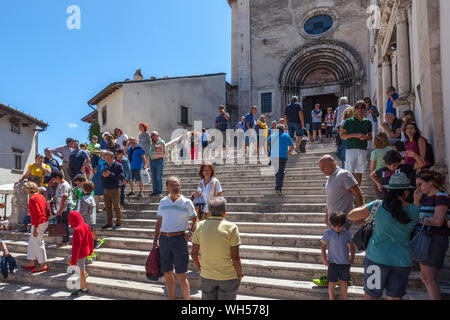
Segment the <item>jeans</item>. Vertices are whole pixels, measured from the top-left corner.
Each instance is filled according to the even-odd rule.
[[[151,160],[150,163],[150,167],[152,179],[153,189],[153,193],[157,194],[161,194],[163,190],[163,180],[162,182],[163,175],[164,159],[160,158],[162,159]]]
[[[62,239],[62,243],[66,243],[66,245],[69,241],[69,224],[68,217],[70,210],[69,210],[62,212],[62,215],[56,217],[56,223],[61,223],[66,224],[66,234]]]
[[[125,191],[126,185],[121,185],[120,190],[120,205],[123,206],[124,206],[125,202]]]
[[[285,176],[285,171],[287,160],[288,159],[282,158],[277,158],[279,159],[274,159],[272,162],[272,164],[276,163],[278,160],[278,170],[275,176],[276,180],[276,186],[275,190],[280,191],[282,190],[284,178]],[[277,169],[275,166],[275,170]]]
[[[22,221],[23,226],[24,225],[27,225],[31,223],[31,216],[27,215],[25,215]]]

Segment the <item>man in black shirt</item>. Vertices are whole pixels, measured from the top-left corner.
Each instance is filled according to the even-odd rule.
[[[425,161],[419,156],[415,153],[411,151],[407,151],[407,155],[412,158],[416,160],[414,164],[405,164],[399,152],[395,151],[389,151],[384,157],[387,167],[382,168],[375,171],[371,173],[371,178],[376,185],[378,190],[383,196],[385,196],[386,191],[383,187],[383,185],[388,185],[390,180],[391,176],[397,173],[402,173],[406,175],[410,180],[410,184],[415,187],[416,185],[416,170],[422,168],[426,165]],[[408,198],[408,202],[413,202],[413,192],[410,192],[410,196]]]
[[[304,123],[304,119],[303,110],[301,105],[298,101],[298,96],[293,96],[290,104],[286,107],[284,117],[284,122],[286,129],[289,133],[290,137],[295,141],[295,135],[297,136],[296,147],[296,152],[300,154],[299,147],[302,140],[303,134],[302,130],[305,126]]]

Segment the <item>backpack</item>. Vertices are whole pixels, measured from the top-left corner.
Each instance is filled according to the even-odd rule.
[[[434,151],[432,146],[427,140],[426,145],[426,151],[425,160],[429,162],[429,167],[430,167],[434,166],[435,162]]]
[[[161,272],[160,259],[159,247],[157,245],[156,247],[152,249],[147,259],[145,268],[146,270],[146,276],[148,280],[153,281],[158,281],[160,277],[164,276]]]

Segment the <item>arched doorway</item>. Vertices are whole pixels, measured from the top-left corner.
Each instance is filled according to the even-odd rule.
[[[327,101],[325,108],[332,104],[332,97],[336,97],[333,108],[337,107],[337,98],[343,96],[347,96],[351,103],[355,103],[357,99],[363,98],[364,91],[363,84],[365,81],[365,72],[361,57],[353,48],[342,42],[334,40],[319,40],[307,44],[294,51],[286,61],[280,74],[279,83],[281,94],[282,106],[288,105],[293,95],[299,96],[300,101]],[[308,110],[305,110],[305,121],[308,113]]]

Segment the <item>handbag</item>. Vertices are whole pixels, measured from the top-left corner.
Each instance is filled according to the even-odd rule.
[[[418,224],[413,232],[413,236],[410,242],[410,245],[412,253],[412,258],[416,261],[425,261],[429,260],[430,256],[430,250],[432,238],[432,234],[430,230],[430,225],[426,230],[425,227],[429,219],[427,218],[422,225]]]
[[[140,172],[141,180],[143,185],[147,185],[150,184],[151,180],[150,179],[150,175],[148,171],[148,169],[141,169]]]
[[[48,235],[49,237],[53,237],[66,236],[67,234],[67,229],[66,231],[67,225],[62,223],[57,223],[55,224],[49,224],[48,229]]]
[[[374,220],[375,215],[379,207],[382,202],[381,200],[377,200],[372,208],[370,215],[367,217],[364,223],[360,228],[354,235],[352,239],[356,247],[361,251],[365,251],[367,248],[370,239],[373,233],[374,225],[375,225]]]

